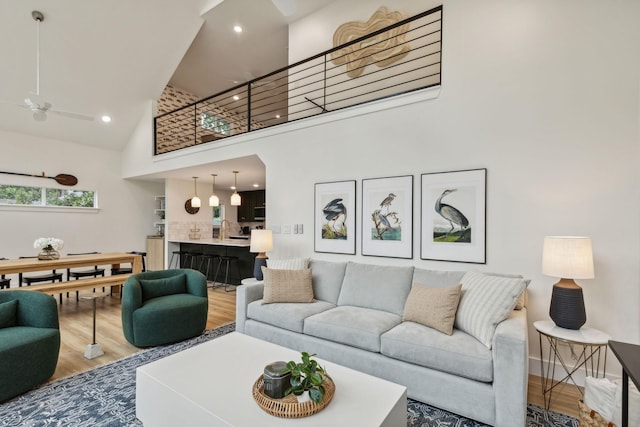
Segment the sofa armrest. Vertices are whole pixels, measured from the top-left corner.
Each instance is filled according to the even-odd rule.
[[[186,278],[186,287],[187,293],[192,295],[201,297],[208,298],[207,285],[207,281],[206,276],[199,271],[193,270],[185,270]]]
[[[263,298],[264,283],[252,283],[254,284],[242,285],[237,288],[236,297],[236,331],[239,332],[244,333],[244,327],[247,316],[247,307],[251,302],[259,300]]]
[[[526,415],[528,383],[528,359],[529,355],[528,346],[527,311],[525,307],[521,310],[515,310],[502,322],[497,326],[493,340],[492,351],[494,374],[494,388],[496,403],[496,425],[524,426],[526,422]]]
[[[18,290],[14,291],[4,291],[11,294],[11,299],[18,300],[16,319],[18,325],[35,327],[40,328],[48,328],[59,329],[59,321],[57,304],[55,298],[49,295],[34,291]]]

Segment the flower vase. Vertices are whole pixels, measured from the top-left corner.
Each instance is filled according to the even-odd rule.
[[[57,251],[53,249],[47,250],[48,249],[43,249],[38,255],[38,259],[41,260],[52,260],[59,259],[61,254]]]

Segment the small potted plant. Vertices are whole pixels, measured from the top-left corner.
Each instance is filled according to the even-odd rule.
[[[291,387],[286,390],[285,395],[294,394],[300,402],[305,401],[304,395],[308,394],[309,399],[315,403],[320,403],[325,393],[323,382],[326,372],[313,358],[315,354],[310,355],[306,352],[302,352],[302,363],[297,363],[294,361],[289,361],[282,373],[291,373],[290,383]]]

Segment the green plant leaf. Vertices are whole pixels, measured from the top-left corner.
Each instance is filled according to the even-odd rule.
[[[320,403],[322,400],[324,393],[324,391],[318,388],[313,387],[309,391],[309,395],[311,400],[316,403]]]

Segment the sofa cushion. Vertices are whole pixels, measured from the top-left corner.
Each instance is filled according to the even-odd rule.
[[[363,264],[348,262],[338,302],[339,307],[345,305],[381,310],[401,316],[403,312],[405,302],[411,288],[414,267],[407,267],[387,266]]]
[[[280,270],[262,267],[264,279],[264,286],[262,304],[277,303],[310,303],[314,301],[311,270],[310,269],[298,270]]]
[[[515,278],[524,279],[525,285],[525,288],[518,298],[514,310],[520,310],[527,306],[527,294],[526,289],[529,285],[531,281],[530,279],[525,279],[523,277],[522,275],[495,273],[490,272],[484,274],[500,277]]]
[[[461,280],[462,286],[462,294],[456,316],[455,327],[473,336],[490,349],[492,345],[492,341],[496,326],[505,319],[514,308],[519,297],[525,289],[526,285],[524,279],[502,277],[475,272],[467,272]]]
[[[484,382],[491,382],[493,378],[492,352],[477,340],[464,332],[454,329],[453,334],[448,336],[428,327],[412,322],[404,322],[381,336],[381,353],[389,357],[421,366]]]
[[[451,336],[453,330],[453,326],[461,292],[461,284],[452,286],[439,288],[432,288],[414,282],[406,302],[403,315],[403,321],[412,321],[430,327]]]
[[[309,258],[302,258],[280,259],[272,259],[268,258],[266,262],[267,262],[267,267],[270,268],[284,270],[300,270],[308,268],[309,262]]]
[[[416,268],[414,270],[412,283],[418,283],[426,285],[433,288],[438,287],[445,287],[459,284],[466,271],[441,271]]]
[[[12,300],[0,304],[0,329],[5,328],[12,327],[16,325],[16,314],[17,310],[18,300]]]
[[[344,277],[347,264],[346,262],[336,262],[315,260],[311,260],[309,266],[312,270],[312,279],[314,294],[314,298],[321,300],[337,305],[338,300]]]
[[[400,316],[388,312],[353,306],[339,306],[307,318],[304,322],[304,334],[375,352],[380,352],[380,335],[402,322]]]
[[[318,300],[312,303],[264,304],[259,300],[249,304],[247,308],[247,317],[258,321],[298,333],[302,333],[305,318],[317,314],[335,307],[335,305],[327,302]]]
[[[158,297],[182,293],[186,293],[186,276],[182,273],[177,275],[159,279],[141,279],[139,280],[142,292],[142,297],[143,301]]]

